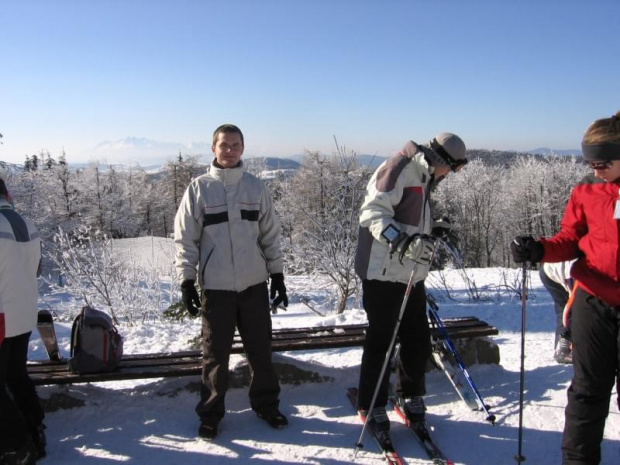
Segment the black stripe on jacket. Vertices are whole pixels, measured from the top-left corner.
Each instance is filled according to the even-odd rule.
[[[0,209],[0,215],[3,215],[7,220],[13,232],[14,237],[17,242],[29,242],[31,239],[28,230],[28,228],[24,220],[19,214],[12,210],[8,209]]]
[[[228,213],[229,212],[225,211],[220,213],[204,214],[203,219],[204,226],[208,226],[228,222]]]
[[[243,210],[243,208],[240,212],[241,214],[241,218],[242,220],[253,221],[258,221],[259,217],[259,211],[257,210]]]

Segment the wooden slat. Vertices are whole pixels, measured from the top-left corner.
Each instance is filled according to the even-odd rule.
[[[66,360],[60,362],[48,361],[31,361],[28,365],[29,374],[36,385],[63,384],[141,379],[196,375],[201,373],[202,351],[184,351],[152,354],[130,354],[123,356],[119,369],[113,372],[92,374],[75,374],[70,372]],[[318,350],[359,346],[363,344],[367,325],[340,326],[278,329],[273,331],[272,348],[273,352],[300,350]],[[442,320],[452,339],[498,335],[498,329],[475,317],[461,317]],[[243,353],[243,347],[237,334],[234,341],[232,353]],[[431,330],[434,336],[438,336],[435,330]]]

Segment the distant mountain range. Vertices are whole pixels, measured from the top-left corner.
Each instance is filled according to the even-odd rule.
[[[384,157],[376,155],[356,154],[356,160],[360,166],[368,166],[376,168],[388,157]],[[306,156],[306,154],[298,154],[285,157],[288,159],[293,160],[300,164],[301,164]]]
[[[108,163],[114,166],[124,165],[126,166],[139,164],[142,168],[150,172],[158,171],[168,162],[176,159],[179,154],[184,155],[201,156],[200,163],[209,163],[212,157],[210,143],[202,142],[193,142],[186,144],[175,142],[163,142],[145,138],[135,137],[128,137],[113,141],[102,141],[86,153],[76,154],[76,158],[81,159],[100,160],[103,169]],[[559,150],[542,147],[531,150],[518,152],[514,151],[474,150],[470,151],[473,157],[482,152],[493,153],[495,158],[504,154],[511,156],[521,153],[529,153],[541,155],[581,155],[581,149],[569,149]],[[293,170],[298,168],[306,154],[295,154],[285,157],[264,157],[267,170]],[[384,156],[360,154],[356,156],[360,165],[375,168],[388,157]],[[0,160],[0,173],[4,170],[22,169],[21,165],[4,163]],[[77,168],[88,166],[87,162],[73,163],[69,154],[69,162],[72,167]],[[253,157],[249,152],[244,155],[246,160],[263,157]]]
[[[163,142],[145,138],[135,137],[126,137],[126,138],[113,141],[103,141],[99,143],[92,149],[77,155],[81,159],[107,160],[114,164],[118,163],[121,159],[123,164],[139,164],[142,166],[163,165],[168,161],[175,159],[179,154],[184,155],[205,155],[211,153],[211,145],[204,142],[193,142],[186,144],[175,142]]]
[[[538,148],[524,153],[530,153],[542,155],[549,155],[553,154],[555,155],[576,156],[581,156],[582,154],[581,149],[568,149],[560,150],[548,148]]]
[[[0,161],[0,177],[4,174],[11,174],[15,173],[20,172],[23,170],[23,165],[21,165]]]

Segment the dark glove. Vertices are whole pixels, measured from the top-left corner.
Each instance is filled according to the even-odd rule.
[[[399,259],[402,264],[403,257],[405,257],[419,264],[426,265],[430,264],[435,246],[435,240],[433,237],[426,235],[414,234],[401,243],[399,251]]]
[[[196,282],[193,280],[186,280],[181,283],[182,300],[187,311],[193,316],[197,316],[200,311],[200,299],[197,291],[194,284]]]
[[[432,236],[443,239],[452,239],[452,225],[447,218],[443,217],[433,221],[431,233]]]
[[[272,307],[276,307],[282,304],[286,307],[288,306],[288,298],[286,292],[286,288],[284,284],[284,277],[283,273],[275,273],[271,275],[270,297],[273,301],[272,303]]]
[[[534,239],[532,236],[517,236],[510,245],[510,249],[514,260],[517,263],[522,263],[528,261],[533,264],[538,262],[542,259],[544,252],[544,248],[542,244]]]

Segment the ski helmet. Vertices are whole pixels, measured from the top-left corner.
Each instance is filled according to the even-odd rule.
[[[442,132],[438,134],[431,140],[427,146],[429,150],[425,152],[430,161],[431,165],[449,165],[454,172],[458,167],[467,163],[466,152],[466,148],[462,139],[455,134]]]

